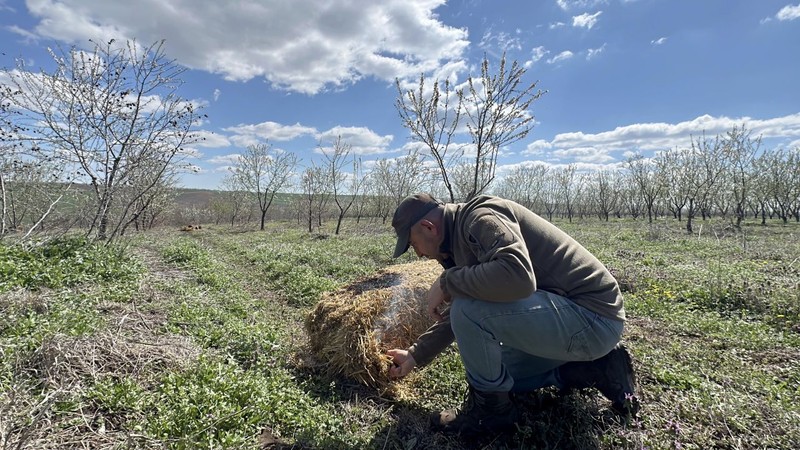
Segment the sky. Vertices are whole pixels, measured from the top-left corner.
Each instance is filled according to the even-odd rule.
[[[457,84],[480,74],[480,62],[486,57],[495,70],[502,55],[526,68],[523,81],[547,92],[530,107],[536,124],[526,138],[503,148],[497,162],[499,176],[517,165],[536,162],[556,166],[574,164],[585,170],[620,167],[629,156],[691,146],[692,138],[722,134],[736,126],[744,126],[771,148],[800,146],[800,7],[797,0],[238,0],[0,0],[0,66],[12,68],[19,57],[27,66],[53,70],[47,47],[89,47],[89,40],[131,39],[147,44],[164,39],[167,55],[186,69],[179,95],[202,105],[207,118],[195,128],[206,138],[194,146],[190,162],[197,172],[184,174],[180,183],[187,188],[218,189],[230,166],[249,144],[267,143],[277,150],[296,153],[301,168],[326,161],[322,151],[340,136],[367,169],[377,160],[405,156],[414,145],[395,108],[397,79],[412,88],[424,72],[427,79],[448,79]]]

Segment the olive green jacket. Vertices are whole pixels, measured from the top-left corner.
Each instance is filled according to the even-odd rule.
[[[604,317],[624,321],[623,299],[616,280],[599,260],[570,236],[546,220],[517,203],[492,196],[479,196],[466,203],[444,205],[443,230],[445,236],[439,252],[451,256],[440,262],[445,269],[440,278],[441,287],[455,302],[459,298],[471,298],[494,302],[511,302],[527,297],[538,289],[561,295]],[[409,350],[419,367],[428,364],[455,339],[446,310],[444,318],[423,333]]]

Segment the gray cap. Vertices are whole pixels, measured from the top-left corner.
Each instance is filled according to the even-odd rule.
[[[443,203],[437,200],[428,194],[423,193],[421,194],[415,194],[407,197],[399,204],[394,213],[392,225],[397,235],[397,243],[395,249],[393,258],[397,258],[407,251],[409,247],[409,240],[410,230],[412,226],[424,218],[426,214]]]

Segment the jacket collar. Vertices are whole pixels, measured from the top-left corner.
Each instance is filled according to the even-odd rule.
[[[443,240],[439,248],[439,253],[449,255],[449,258],[442,262],[446,267],[455,265],[453,261],[453,253],[452,253],[454,233],[454,227],[457,215],[462,205],[459,204],[446,203],[444,206],[442,225]]]

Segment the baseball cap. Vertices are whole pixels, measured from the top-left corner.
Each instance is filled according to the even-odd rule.
[[[392,225],[397,235],[397,241],[393,258],[397,258],[407,251],[409,247],[409,240],[410,230],[412,226],[424,218],[426,214],[443,203],[437,200],[428,194],[421,193],[409,196],[400,202],[394,213],[392,221]]]

